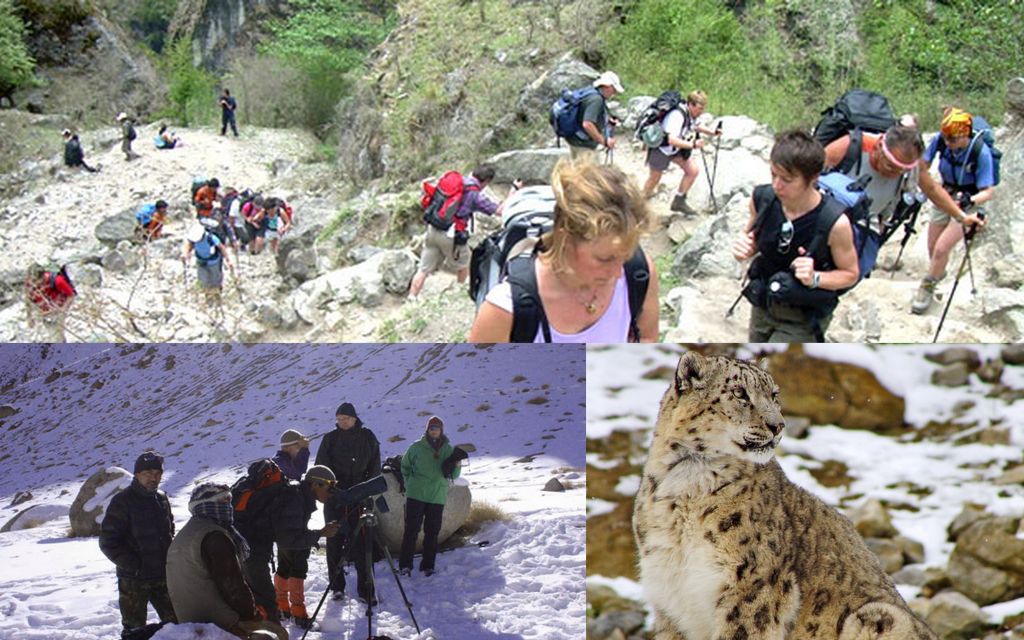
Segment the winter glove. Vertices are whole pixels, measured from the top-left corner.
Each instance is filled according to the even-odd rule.
[[[452,479],[454,471],[459,462],[468,458],[469,456],[467,452],[459,447],[455,447],[452,454],[442,462],[442,471],[445,478]]]

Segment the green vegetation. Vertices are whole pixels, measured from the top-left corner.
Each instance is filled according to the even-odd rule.
[[[156,53],[162,53],[168,28],[177,6],[177,0],[142,0],[134,9],[129,21],[129,25],[133,32],[142,40],[144,44]]]
[[[25,27],[20,18],[14,11],[12,0],[0,0],[0,97],[6,96],[18,88],[29,85],[33,81],[34,61],[27,49],[24,38],[25,34]]]
[[[294,14],[286,21],[270,24],[272,38],[261,50],[299,71],[298,86],[292,89],[302,93],[302,113],[294,114],[300,124],[318,134],[325,134],[325,126],[333,120],[336,104],[351,90],[352,80],[349,74],[362,68],[367,55],[393,28],[395,21],[394,4],[390,2],[342,3],[330,0],[293,0],[290,4]]]
[[[699,87],[707,92],[713,113],[744,113],[778,128],[813,125],[822,110],[847,88],[858,86],[886,93],[897,112],[918,112],[925,127],[936,127],[942,105],[954,103],[998,121],[1003,113],[1002,99],[1006,81],[1024,68],[1024,20],[1021,0],[996,3],[979,0],[953,0],[937,3],[920,0],[874,0],[856,17],[850,4],[821,0],[767,0],[761,3],[738,3],[719,0],[632,0],[623,5],[623,22],[606,27],[607,46],[600,52],[606,66],[619,71],[630,93],[655,95],[672,86],[686,92]],[[745,9],[737,12],[730,9],[738,4]],[[848,28],[856,18],[856,33]]]
[[[333,237],[342,226],[356,216],[356,210],[352,207],[345,207],[339,211],[317,236],[316,242],[322,242]]]
[[[48,32],[65,41],[71,37],[73,27],[83,22],[92,14],[91,3],[77,0],[14,0],[17,7],[18,12],[31,32]]]
[[[217,79],[207,71],[192,65],[191,43],[188,39],[182,38],[175,41],[166,49],[160,62],[168,81],[168,93],[171,103],[167,112],[161,115],[173,117],[184,126],[189,126],[193,123],[201,123],[212,122],[217,108],[216,101],[216,91]]]

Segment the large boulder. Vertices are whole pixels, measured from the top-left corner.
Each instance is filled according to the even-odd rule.
[[[978,520],[963,530],[957,538],[957,542],[949,561],[949,577],[954,588],[979,604],[985,605],[1017,598],[1024,596],[1024,540],[1020,536],[1021,519],[1008,517],[991,517]]]
[[[399,295],[405,292],[416,268],[417,258],[408,250],[390,250],[380,252],[362,263],[349,267],[332,271],[305,283],[290,295],[289,304],[304,321],[314,325],[322,318],[329,305],[342,305],[356,302],[365,307],[377,306],[381,303],[385,292]]]
[[[108,504],[114,494],[130,485],[133,475],[125,469],[118,467],[107,467],[96,472],[86,480],[71,506],[69,515],[73,535],[77,537],[95,536],[99,534],[102,521]]]
[[[985,627],[986,616],[978,606],[963,594],[953,591],[945,591],[930,599],[917,599],[910,603],[910,607],[942,640],[958,640],[978,637],[978,633]]]
[[[398,481],[392,473],[384,474],[389,489],[383,495],[390,508],[389,512],[379,514],[379,532],[384,542],[391,551],[396,553],[400,551],[404,529],[405,496],[400,491]],[[438,538],[439,544],[448,539],[468,518],[472,504],[471,494],[468,484],[465,480],[457,479],[449,488],[443,515],[442,525]],[[416,551],[421,551],[423,536],[422,531],[417,539]]]
[[[496,172],[495,181],[499,183],[510,183],[517,178],[521,179],[527,184],[550,184],[550,176],[555,165],[560,159],[569,157],[568,147],[563,146],[559,148],[516,150],[504,152],[491,157],[486,161],[494,167]]]
[[[770,357],[770,371],[780,387],[783,409],[786,414],[808,417],[814,424],[832,424],[851,429],[885,430],[902,428],[904,421],[905,400],[884,387],[870,371],[855,365],[816,359],[799,349],[791,349]]]
[[[102,243],[114,246],[125,240],[130,241],[134,238],[136,224],[135,209],[129,209],[105,218],[95,227],[95,236]]]
[[[42,525],[48,522],[65,517],[68,513],[68,508],[64,505],[33,505],[23,510],[18,513],[0,529],[0,533],[34,528]]]
[[[1019,77],[1009,80],[1007,87],[1007,96],[1006,100],[1009,110],[1019,116],[1024,118],[1024,77]]]
[[[524,119],[528,121],[535,118],[546,117],[551,105],[565,88],[577,88],[591,84],[601,73],[583,62],[573,59],[569,53],[558,60],[553,68],[539,77],[521,92],[516,105],[516,112]]]

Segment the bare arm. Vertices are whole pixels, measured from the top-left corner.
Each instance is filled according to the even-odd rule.
[[[650,275],[648,288],[641,312],[638,318],[638,325],[641,342],[657,342],[659,337],[659,319],[660,313],[659,290],[659,284],[656,267],[648,254],[646,258]]]
[[[485,301],[479,309],[467,339],[468,342],[496,343],[506,343],[510,341],[513,318],[511,313],[503,310],[491,303]]]

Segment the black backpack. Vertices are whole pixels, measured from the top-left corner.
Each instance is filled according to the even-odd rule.
[[[127,137],[129,141],[134,141],[137,137],[137,133],[135,129],[133,124],[129,123]]]
[[[676,91],[670,90],[664,92],[645,109],[638,120],[634,130],[634,139],[642,141],[649,148],[664,146],[666,136],[661,124],[667,114],[681,105],[683,101],[681,94]],[[685,121],[690,122],[689,112],[684,110]]]
[[[390,473],[394,475],[399,484],[401,492],[405,493],[405,483],[401,468],[402,455],[397,455],[385,459],[382,464],[382,473]]]
[[[849,132],[851,136],[850,146],[843,159],[834,169],[844,173],[860,161],[862,132],[883,133],[897,122],[887,99],[880,94],[856,88],[848,91],[839,98],[834,105],[824,110],[821,118],[814,129],[813,135],[824,147]]]
[[[288,480],[275,462],[268,457],[249,464],[246,475],[237,480],[231,488],[232,500],[234,511],[234,523],[241,533],[248,538],[266,528],[259,525],[260,520],[267,508],[288,485]],[[272,535],[269,529],[262,531],[263,536]]]

